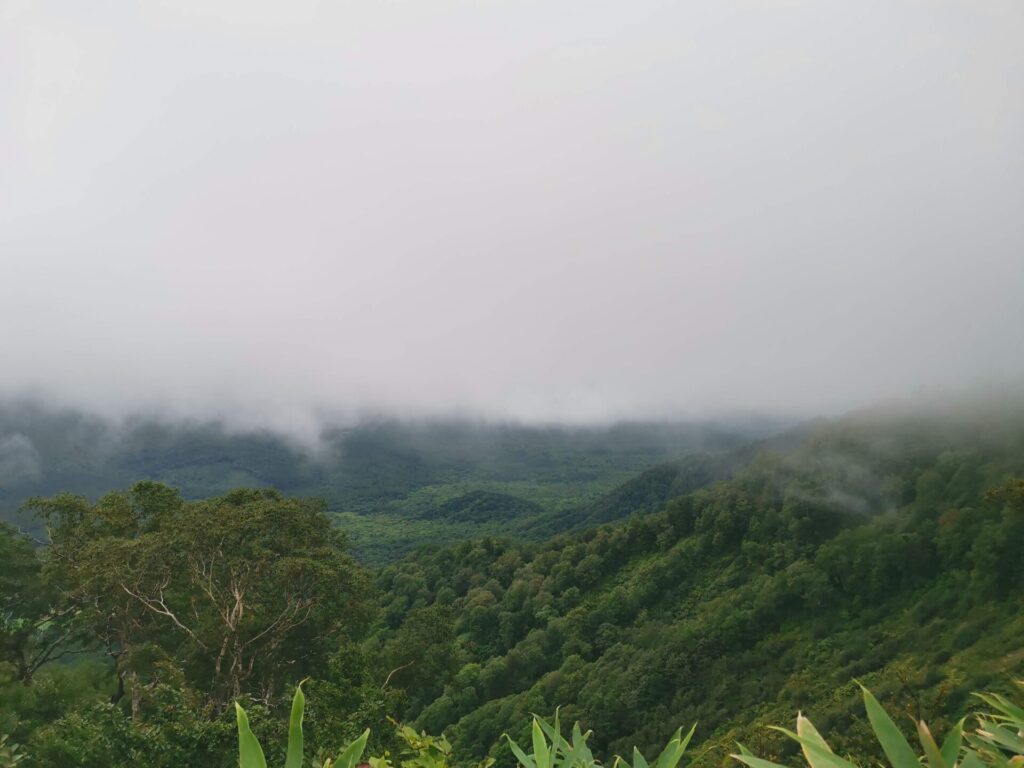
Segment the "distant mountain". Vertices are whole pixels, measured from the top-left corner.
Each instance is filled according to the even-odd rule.
[[[715,453],[732,450],[772,430],[773,423],[624,423],[600,427],[538,426],[458,420],[416,421],[376,420],[348,426],[326,426],[316,449],[305,448],[286,436],[264,430],[235,430],[215,422],[173,421],[151,417],[134,417],[119,423],[75,410],[50,407],[40,402],[0,402],[0,519],[18,519],[18,509],[27,497],[68,491],[93,498],[143,479],[159,480],[181,489],[187,498],[205,498],[240,486],[275,487],[289,495],[323,497],[332,510],[382,517],[378,528],[389,534],[389,520],[415,518],[435,525],[419,541],[446,540],[438,525],[451,522],[455,537],[465,532],[459,526],[507,526],[548,513],[555,514],[595,499],[648,467],[698,451]],[[30,528],[32,520],[17,520]]]

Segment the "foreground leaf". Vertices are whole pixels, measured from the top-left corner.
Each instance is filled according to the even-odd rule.
[[[250,728],[248,718],[243,708],[236,702],[236,714],[239,742],[239,762],[240,768],[267,768],[267,763],[262,748]]]
[[[943,759],[946,765],[951,767],[956,765],[959,757],[963,742],[963,733],[964,719],[961,719],[954,727],[946,737],[940,750]]]
[[[883,708],[867,688],[861,686],[868,717],[877,738],[893,768],[920,768],[917,756],[899,729]]]
[[[287,754],[284,768],[302,768],[304,744],[302,725],[305,700],[300,684],[296,689],[292,704],[289,725],[289,730]]]
[[[347,746],[339,756],[334,764],[338,768],[354,768],[359,762],[365,749],[370,733],[370,729],[366,729],[361,735]]]

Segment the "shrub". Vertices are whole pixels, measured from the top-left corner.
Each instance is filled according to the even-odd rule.
[[[964,733],[964,719],[957,723],[939,745],[923,720],[915,723],[921,755],[909,742],[876,698],[862,685],[863,702],[870,726],[891,768],[1009,768],[1024,766],[1024,709],[998,694],[976,694],[990,709],[977,716],[978,727],[972,732]],[[521,768],[600,768],[587,743],[592,732],[582,732],[578,723],[574,724],[568,739],[562,734],[557,710],[552,723],[534,715],[532,722],[532,752],[528,752],[506,734],[505,738]],[[451,745],[445,737],[433,737],[397,724],[399,740],[405,745],[396,764],[402,768],[450,768],[453,760]],[[795,731],[774,727],[798,745],[809,768],[857,768],[857,763],[834,752],[809,719],[798,714]],[[652,764],[634,747],[631,761],[616,755],[612,768],[677,768],[693,736],[696,725],[685,736],[678,729]],[[261,744],[251,731],[245,709],[236,704],[240,768],[268,768]],[[300,686],[292,701],[285,768],[302,768],[304,747],[302,727],[305,699]],[[344,748],[338,758],[314,759],[314,768],[356,768],[360,763],[370,733],[369,728]],[[756,756],[740,744],[740,752],[731,756],[750,768],[785,768],[779,764]],[[371,768],[394,768],[389,752],[380,757],[371,757],[366,764]],[[488,758],[473,768],[491,768],[494,761]],[[0,768],[12,766],[21,758],[15,757],[11,763],[0,763]],[[0,759],[3,755],[4,741],[0,739]]]

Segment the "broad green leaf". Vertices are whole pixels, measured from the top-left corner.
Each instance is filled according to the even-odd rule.
[[[538,722],[552,743],[552,749],[556,752],[560,749],[566,749],[568,745],[560,733],[559,711],[556,709],[554,720],[554,725],[549,724],[544,718],[541,718],[534,714],[533,716],[536,722]]]
[[[750,754],[735,754],[729,755],[734,759],[745,764],[751,768],[786,768],[779,764],[760,758],[755,757]]]
[[[262,748],[250,728],[247,716],[243,708],[236,702],[236,714],[239,742],[239,762],[240,768],[268,768]]]
[[[831,763],[831,761],[821,760],[816,752],[827,752],[830,756],[834,753],[809,719],[798,713],[797,722],[797,734],[799,738],[806,740],[806,744],[801,744],[806,761],[814,768],[825,768],[821,763]]]
[[[1009,718],[1017,722],[1019,725],[1024,726],[1024,710],[1008,701],[1006,698],[998,694],[994,694],[976,693],[975,696],[1001,712]]]
[[[936,743],[926,723],[922,720],[917,722],[917,728],[919,739],[921,743],[930,768],[952,768],[952,766],[947,764]]]
[[[367,728],[362,734],[345,748],[336,760],[335,765],[339,768],[354,768],[358,763],[364,751],[370,732]]]
[[[589,730],[584,733],[580,730],[579,721],[573,724],[571,739],[572,738],[573,751],[580,750],[588,755],[591,752],[587,746],[587,739],[592,735],[592,731]]]
[[[681,727],[673,735],[666,744],[655,760],[654,768],[674,768],[675,764],[681,756],[681,752],[677,754],[679,744],[681,740]]]
[[[585,741],[589,736],[591,732],[589,730],[585,735],[581,732],[578,721],[572,728],[572,744],[571,748],[567,753],[563,762],[564,768],[573,768],[573,766],[590,766],[594,763],[593,756]]]
[[[655,768],[676,768],[679,762],[682,758],[695,732],[696,724],[694,724],[686,736],[682,737],[681,728],[677,730],[656,761]]]
[[[646,760],[636,747],[634,747],[633,756],[633,763],[632,768],[650,768]]]
[[[697,723],[695,722],[685,737],[681,740],[680,745],[681,749],[685,751],[688,747],[695,733]]]
[[[532,731],[533,755],[537,768],[551,768],[550,755],[543,730],[539,724],[538,718],[533,718]]]
[[[946,765],[951,768],[956,765],[962,747],[964,719],[961,719],[948,734],[943,742],[940,752]]]
[[[813,768],[856,768],[852,763],[834,754],[826,744],[823,748],[818,742],[811,740],[785,728],[771,727],[771,729],[782,733],[801,744],[806,758]]]
[[[893,768],[920,768],[917,756],[899,729],[872,694],[865,687],[861,685],[868,717],[877,738],[890,763]]]
[[[571,768],[574,766],[590,766],[594,764],[594,758],[592,752],[584,742],[573,747],[566,757],[565,762],[566,768]]]
[[[292,704],[290,717],[287,753],[285,764],[285,768],[302,768],[304,744],[302,724],[303,720],[305,700],[300,684],[296,689]]]
[[[522,750],[517,743],[508,736],[508,734],[504,735],[509,744],[511,750],[523,768],[536,768],[535,761]]]
[[[1015,763],[1012,763],[1005,758],[1001,753],[995,752],[990,753],[985,753],[983,763],[986,768],[1014,768]]]
[[[1024,740],[1021,736],[1004,726],[996,725],[992,723],[982,722],[978,733],[983,736],[987,736],[988,740],[997,744],[1017,754],[1024,754]]]

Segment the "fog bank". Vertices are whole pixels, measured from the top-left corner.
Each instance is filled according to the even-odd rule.
[[[302,428],[376,412],[587,422],[736,412],[835,413],[893,396],[915,397],[1021,377],[1024,304],[1024,99],[1024,6],[1016,2],[954,2],[474,3],[446,0],[434,3],[6,2],[0,15],[0,395],[34,394],[113,416],[142,411]],[[21,471],[33,471],[24,446],[2,448]]]

